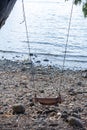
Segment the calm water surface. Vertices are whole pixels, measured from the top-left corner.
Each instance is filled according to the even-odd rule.
[[[41,64],[47,65],[51,64],[59,67],[62,67],[65,48],[67,33],[69,20],[71,8],[71,2],[65,2],[65,0],[25,0],[25,9],[26,13],[29,36],[31,52],[35,54],[32,58],[34,62],[41,61]],[[28,45],[27,47],[25,28],[23,20],[22,7],[21,1],[18,0],[12,12],[5,25],[0,31],[0,59],[7,58],[7,59],[16,60],[23,60],[27,59],[28,55]],[[72,19],[70,33],[67,51],[66,61],[65,63],[65,67],[79,69],[87,69],[87,19],[84,18],[81,10],[81,6],[74,6],[73,14]],[[48,59],[50,61],[44,61],[44,59]]]

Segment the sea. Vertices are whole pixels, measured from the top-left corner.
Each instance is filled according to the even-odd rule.
[[[50,65],[58,67],[62,67],[64,63],[64,67],[66,68],[75,70],[79,69],[83,69],[81,70],[87,69],[87,18],[84,18],[84,16],[82,10],[82,5],[73,6],[73,9],[71,21],[69,35],[68,39],[67,48],[66,47],[67,38],[70,19],[71,10],[72,6],[72,0],[67,1],[63,0],[24,0],[25,13],[26,17],[28,31],[29,39],[29,47],[27,41],[25,24],[23,15],[22,0],[18,0],[15,5],[14,8],[11,13],[5,24],[0,31],[0,59],[6,59],[16,61],[25,61],[28,59],[29,49],[30,46],[31,60],[37,65]],[[65,58],[65,63],[64,60],[64,56]],[[66,51],[66,56],[65,54]]]

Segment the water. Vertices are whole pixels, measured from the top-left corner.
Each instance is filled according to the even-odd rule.
[[[25,0],[25,8],[27,20],[29,35],[30,44],[31,52],[35,55],[31,58],[35,61],[33,62],[41,61],[41,64],[47,65],[49,64],[61,67],[63,63],[67,33],[68,27],[71,8],[72,1],[66,2],[63,0]],[[23,20],[22,7],[21,1],[17,1],[17,2],[12,12],[5,25],[0,31],[0,59],[7,58],[5,59],[18,60],[26,60],[28,56],[28,45],[27,47],[25,28]],[[81,10],[81,6],[74,6],[73,14],[72,19],[70,33],[68,45],[66,58],[65,67],[69,68],[80,69],[87,69],[87,19],[84,18]],[[49,61],[48,62],[44,61],[44,59],[48,59]]]

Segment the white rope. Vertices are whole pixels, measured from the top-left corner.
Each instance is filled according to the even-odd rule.
[[[23,15],[25,25],[26,35],[28,47],[28,56],[30,63],[31,61],[30,50],[29,37],[28,29],[26,17],[25,12],[24,0],[22,0],[22,3]]]
[[[27,21],[26,17],[25,12],[24,0],[22,0],[22,3],[23,15],[25,25],[26,35],[28,47],[28,59],[31,66],[32,79],[33,83],[32,81],[33,85],[32,83],[32,88],[36,89],[35,88],[34,77],[35,70],[34,65],[31,59],[30,51],[30,47],[29,36],[28,30]]]
[[[63,61],[62,70],[62,75],[60,79],[60,87],[58,88],[58,92],[59,94],[61,90],[60,89],[61,85],[63,81],[63,73],[64,71],[66,58],[68,45],[70,32],[71,23],[72,17],[73,12],[74,0],[72,2],[72,3],[70,15],[68,27],[68,30],[66,40],[65,48]]]

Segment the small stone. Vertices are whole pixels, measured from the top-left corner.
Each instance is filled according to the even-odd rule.
[[[3,114],[5,113],[2,111],[0,111],[0,115]]]
[[[40,90],[40,93],[44,93],[44,90]]]
[[[77,85],[81,86],[82,84],[82,82],[78,82]]]
[[[21,71],[26,71],[27,70],[26,67],[22,67]]]
[[[68,89],[69,94],[72,96],[76,95],[76,93],[72,87],[69,91]]]
[[[81,119],[80,115],[79,115],[76,113],[72,113],[71,116]]]
[[[35,105],[34,104],[32,101],[30,104],[31,107]]]
[[[55,127],[59,125],[58,123],[53,123],[49,124],[49,126]]]
[[[37,59],[36,63],[40,63],[42,61],[38,60]]]
[[[15,84],[15,87],[19,87],[18,84]]]
[[[58,112],[57,115],[58,117],[62,115],[61,112]]]
[[[50,61],[48,59],[44,59],[45,63],[46,62]]]
[[[69,125],[74,127],[83,128],[83,124],[81,120],[75,117],[69,117],[68,120]]]
[[[77,107],[73,109],[73,112],[78,113],[83,111],[84,110],[80,107]]]
[[[13,114],[24,114],[25,113],[25,109],[23,105],[19,104],[15,104],[12,108],[13,112]]]
[[[51,113],[55,112],[57,111],[53,109],[51,110],[47,109],[49,110],[42,111],[44,112],[42,113],[47,115]]]
[[[28,100],[31,102],[33,102],[33,99],[31,98]]]
[[[30,56],[33,56],[35,54],[31,53],[30,52]]]
[[[56,116],[56,112],[52,112],[51,114],[50,112],[50,117],[52,117]]]
[[[82,73],[82,77],[85,78],[87,78],[87,72],[83,72],[85,73]]]
[[[87,105],[86,103],[84,107],[87,107]]]
[[[63,111],[61,117],[61,119],[62,117],[64,121],[67,121],[67,119],[69,115],[67,111]]]

